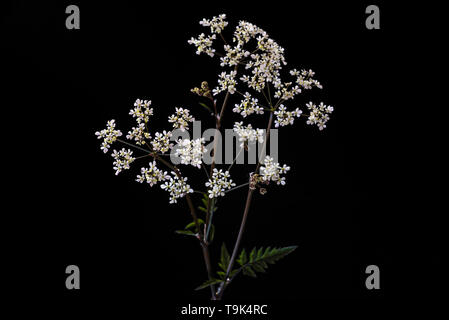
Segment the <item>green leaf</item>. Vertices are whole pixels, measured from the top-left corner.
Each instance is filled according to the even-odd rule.
[[[203,212],[206,213],[207,213],[207,209],[201,206],[198,206],[198,209]]]
[[[194,221],[192,222],[187,225],[186,226],[185,228],[186,230],[196,226],[195,222]],[[197,219],[199,225],[205,224],[203,223],[205,222],[201,219]]]
[[[226,272],[229,262],[230,258],[229,253],[226,247],[225,243],[223,243],[221,249],[221,256],[219,264],[219,266],[222,270]]]
[[[193,232],[189,230],[176,230],[175,233],[185,235],[192,236],[196,236],[196,233]]]
[[[244,267],[243,270],[243,274],[246,275],[256,278],[257,277],[255,273],[251,268],[252,267]]]
[[[200,105],[206,109],[211,113],[213,113],[213,111],[209,108],[210,107],[205,104],[206,103],[199,102]]]
[[[242,249],[241,253],[240,254],[238,260],[237,258],[237,263],[238,263],[242,266],[246,264],[247,260],[247,257],[245,249]]]
[[[268,264],[273,264],[277,261],[284,257],[295,250],[298,246],[288,246],[290,247],[277,248],[273,248],[269,247],[265,249],[261,247],[258,250],[254,247],[250,253],[248,263],[246,260],[246,254],[243,249],[237,261],[242,267],[243,274],[250,276],[255,277],[256,275],[254,271],[262,273],[265,272],[268,267]],[[246,261],[243,263],[241,262]]]
[[[229,277],[232,278],[241,271],[240,268],[239,269],[235,269],[230,273]]]
[[[252,265],[252,266],[256,272],[265,273],[265,269],[264,268],[261,264],[256,263]]]
[[[262,257],[263,255],[263,247],[260,247],[258,251],[257,250],[257,255],[256,256],[258,259]]]
[[[256,247],[254,247],[250,253],[249,257],[249,261],[251,264],[254,260],[256,256]]]
[[[198,209],[203,212],[207,214],[207,204],[209,200],[209,198],[207,194],[208,193],[203,193],[203,196],[201,200],[203,204],[203,206],[198,206]]]
[[[213,279],[215,278],[208,280],[206,281],[202,284],[196,288],[195,289],[195,290],[199,290],[209,287],[210,285],[217,284],[223,282],[223,281],[219,279]]]

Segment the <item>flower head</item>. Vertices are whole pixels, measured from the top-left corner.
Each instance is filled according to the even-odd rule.
[[[286,107],[282,104],[281,104],[278,109],[274,113],[274,115],[276,115],[275,123],[275,127],[284,126],[291,124],[291,126],[294,122],[294,117],[299,117],[303,113],[302,112],[298,107],[296,110],[292,111],[287,111]]]
[[[220,14],[219,16],[215,16],[211,19],[204,19],[198,23],[202,24],[201,25],[206,27],[209,26],[212,33],[216,33],[219,34],[228,24],[227,20],[225,22],[226,16],[225,14]]]
[[[291,75],[296,77],[296,83],[301,87],[304,89],[312,89],[312,87],[316,87],[320,89],[322,89],[323,88],[319,81],[318,81],[312,78],[315,74],[315,72],[310,69],[308,70],[304,70],[299,71],[295,69],[289,71]]]
[[[280,176],[287,173],[290,169],[289,166],[284,165],[281,167],[276,161],[275,163],[273,158],[267,155],[264,160],[264,164],[260,168],[260,177],[259,175],[260,180],[267,183],[271,181],[275,182],[278,184],[285,185],[285,177]]]
[[[99,138],[97,139],[103,139],[103,140],[101,147],[101,151],[102,149],[104,153],[107,153],[110,147],[110,145],[116,141],[118,137],[122,135],[122,132],[119,130],[115,130],[115,126],[116,126],[115,120],[111,120],[107,122],[107,128],[100,131],[98,131],[94,134]]]
[[[152,145],[154,151],[164,153],[166,152],[173,147],[173,144],[169,142],[172,135],[172,133],[170,132],[166,132],[165,129],[162,133],[158,132],[157,131],[154,138],[151,142],[151,146]]]
[[[188,41],[189,44],[195,45],[197,49],[196,54],[200,54],[203,52],[210,56],[210,57],[214,57],[215,49],[212,48],[213,40],[217,39],[215,34],[208,36],[207,36],[203,33],[198,36],[198,38],[193,38],[193,37],[189,40]]]
[[[235,184],[230,177],[229,171],[227,171],[223,172],[222,169],[218,170],[214,168],[212,176],[205,185],[209,188],[208,192],[209,194],[209,198],[216,198],[220,196],[224,196],[225,195],[225,191],[229,189],[234,186],[235,186]]]
[[[222,72],[219,76],[219,81],[218,79],[219,86],[213,89],[213,95],[216,95],[224,91],[228,91],[231,94],[235,93],[237,82],[235,79],[235,77],[237,73],[236,71],[231,71],[230,73]]]
[[[329,114],[333,112],[333,107],[324,105],[322,101],[319,106],[317,106],[311,102],[310,102],[306,105],[309,110],[310,110],[310,114],[306,123],[310,125],[317,125],[319,129],[320,130],[324,130],[322,129],[326,128],[326,123],[329,119]]]
[[[186,139],[182,140],[182,139],[178,140],[178,147],[175,151],[175,155],[181,158],[181,164],[191,165],[201,169],[202,159],[203,154],[206,150],[204,146],[205,140],[203,137],[198,139],[192,140]]]
[[[236,122],[233,129],[239,136],[239,141],[241,142],[240,146],[243,147],[248,144],[253,144],[257,142],[258,141],[259,143],[263,143],[264,139],[264,130],[260,129],[253,129],[250,123],[248,126],[243,126],[243,122]]]
[[[129,149],[122,148],[120,151],[115,150],[114,149],[112,154],[111,155],[114,159],[113,165],[114,165],[113,169],[116,170],[115,175],[117,175],[123,170],[129,169],[130,167],[130,163],[132,163],[135,159],[136,158],[132,157],[133,152]]]
[[[190,111],[188,109],[180,108],[176,108],[176,113],[170,116],[169,117],[168,122],[173,123],[173,128],[176,129],[181,129],[179,130],[184,131],[189,128],[188,127],[188,122],[193,122],[195,119],[190,115]]]
[[[184,197],[187,193],[192,193],[193,189],[187,184],[187,177],[181,178],[178,177],[176,173],[172,171],[170,176],[169,181],[164,182],[161,186],[162,189],[168,191],[170,194],[170,203],[176,203],[178,198]]]
[[[137,123],[139,124],[143,122],[143,123],[147,123],[149,120],[149,116],[153,115],[153,108],[150,108],[151,104],[151,101],[147,100],[143,100],[137,99],[134,104],[134,108],[130,110],[129,114],[134,118],[136,118]]]
[[[244,95],[244,99],[238,104],[235,104],[233,111],[239,113],[245,118],[245,117],[254,113],[258,114],[262,114],[264,113],[263,108],[261,108],[258,104],[258,99],[254,98],[252,98],[250,94],[247,91]]]
[[[156,161],[152,161],[154,162],[149,162],[149,168],[142,167],[141,170],[141,175],[137,175],[137,177],[136,181],[141,183],[146,182],[151,186],[165,180],[170,179],[170,175],[168,175],[166,171],[163,171],[157,168],[156,163]]]
[[[145,143],[145,139],[151,139],[151,135],[146,130],[146,126],[144,122],[140,122],[137,127],[133,127],[131,131],[129,131],[126,137],[126,138],[130,140],[134,140],[137,145],[144,145]]]

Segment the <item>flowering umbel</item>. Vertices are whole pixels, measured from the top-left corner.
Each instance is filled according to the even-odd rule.
[[[147,165],[141,168],[135,179],[138,183],[147,183],[151,187],[158,184],[169,194],[169,204],[176,203],[184,197],[194,221],[176,233],[195,237],[200,241],[208,273],[208,280],[198,289],[210,287],[212,299],[221,299],[226,288],[240,272],[245,275],[255,276],[256,272],[265,271],[269,263],[273,263],[293,251],[295,247],[253,249],[248,256],[244,248],[238,253],[247,215],[250,210],[252,195],[256,190],[263,196],[270,188],[286,184],[286,175],[292,169],[287,164],[282,165],[271,155],[264,156],[271,129],[293,125],[304,117],[307,125],[316,125],[320,131],[325,128],[334,109],[332,106],[310,102],[306,104],[293,102],[303,91],[324,88],[315,77],[315,72],[309,69],[284,69],[287,64],[283,47],[270,37],[264,30],[249,22],[241,20],[233,31],[229,29],[225,13],[208,19],[204,18],[199,23],[207,30],[186,42],[196,48],[196,54],[204,54],[212,58],[218,57],[219,65],[223,68],[212,81],[203,81],[200,86],[191,89],[201,105],[207,109],[215,124],[216,133],[223,129],[223,116],[228,105],[233,105],[232,110],[241,121],[235,121],[231,127],[238,139],[241,149],[249,151],[249,145],[257,143],[260,154],[256,168],[249,168],[244,175],[231,178],[231,170],[236,159],[226,168],[220,168],[216,158],[218,143],[214,137],[211,162],[205,162],[205,156],[209,151],[204,138],[187,139],[195,110],[178,106],[169,117],[166,129],[155,131],[153,126],[154,112],[151,100],[137,99],[129,113],[136,123],[128,132],[125,140],[120,139],[122,132],[116,128],[115,120],[108,121],[106,129],[94,133],[102,141],[101,150],[106,154],[114,143],[123,143],[136,149],[112,150],[113,168],[116,174],[131,168],[131,164],[145,158]],[[231,256],[223,243],[219,266],[220,270],[214,277],[210,263],[209,248],[214,236],[213,218],[217,202],[224,200],[228,193],[246,186],[246,197],[241,226]],[[268,118],[267,127],[259,128],[250,123],[254,118]],[[196,206],[193,201],[202,193],[202,205]],[[197,208],[201,210],[204,217],[198,218]],[[189,170],[195,173],[189,177],[185,174]],[[135,156],[133,152],[139,152],[143,154]],[[180,160],[175,164],[169,160]],[[241,181],[240,185],[233,181]]]

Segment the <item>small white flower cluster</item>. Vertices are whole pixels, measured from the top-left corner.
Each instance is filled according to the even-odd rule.
[[[117,175],[123,170],[129,169],[130,167],[130,163],[132,163],[135,159],[136,158],[132,157],[133,152],[130,149],[126,150],[127,149],[123,148],[119,151],[115,150],[114,149],[112,154],[111,155],[114,159],[113,165],[113,169],[116,170],[115,175]]]
[[[264,140],[264,130],[260,129],[253,129],[250,123],[247,127],[243,126],[243,122],[236,122],[234,125],[233,131],[237,133],[239,136],[239,141],[241,142],[240,147],[244,147],[245,144],[254,143],[257,141],[262,144]]]
[[[191,165],[201,169],[202,157],[206,150],[204,146],[205,140],[204,138],[200,138],[195,140],[183,139],[185,140],[179,139],[178,142],[178,147],[175,151],[175,155],[181,158],[181,164]]]
[[[230,66],[236,66],[238,63],[251,54],[249,51],[245,50],[239,45],[232,47],[229,45],[225,45],[224,48],[225,51],[225,55],[220,58],[221,63],[219,64],[223,67],[227,65]]]
[[[135,140],[137,145],[143,145],[145,139],[150,139],[151,135],[147,131],[146,125],[149,120],[149,116],[153,115],[153,108],[150,109],[151,101],[147,100],[143,100],[137,99],[134,104],[134,108],[130,110],[129,114],[136,119],[138,126],[136,127],[132,127],[131,131],[128,132],[126,138],[130,140]]]
[[[236,71],[230,71],[230,73],[222,72],[219,76],[218,84],[220,85],[213,89],[213,95],[215,95],[219,94],[219,93],[227,90],[230,94],[234,94],[236,89],[237,82],[235,79],[235,77],[237,73]]]
[[[313,79],[314,74],[315,76],[315,72],[313,72],[310,68],[308,71],[303,69],[300,71],[296,71],[298,70],[294,69],[290,71],[290,75],[298,77],[296,79],[296,83],[301,87],[305,89],[311,89],[312,87],[316,87],[320,89],[322,89],[323,88],[321,84],[317,80]]]
[[[155,185],[159,182],[164,181],[168,179],[170,179],[170,175],[168,175],[166,171],[163,171],[157,168],[156,163],[156,161],[152,161],[154,162],[149,162],[149,168],[142,167],[141,170],[141,175],[137,175],[137,177],[136,181],[141,183],[146,182],[151,186]]]
[[[324,130],[322,129],[326,128],[326,123],[329,119],[329,114],[333,112],[333,107],[324,105],[322,101],[318,107],[314,104],[310,102],[306,105],[309,110],[310,110],[310,114],[306,123],[310,125],[317,125],[319,129],[320,130]]]
[[[272,39],[268,35],[264,30],[250,23],[241,20],[234,33],[234,43],[236,40],[241,47],[253,38],[257,40],[258,45],[257,52],[250,55],[250,60],[246,62],[245,68],[251,70],[252,76],[243,75],[240,79],[250,87],[260,92],[265,86],[268,81],[273,83],[280,82],[280,72],[279,72],[286,63],[284,55],[284,49],[280,46]]]
[[[285,185],[285,177],[281,177],[281,175],[285,174],[290,170],[289,166],[284,165],[281,167],[278,163],[274,162],[273,158],[269,156],[266,156],[264,160],[264,165],[260,167],[260,176],[261,180],[268,183],[268,182],[272,181],[277,183],[278,184]]]
[[[262,35],[266,34],[262,29],[251,23],[244,21],[239,21],[239,24],[234,31],[233,42],[237,42],[237,45],[242,46],[249,42],[251,39],[256,38],[257,35]]]
[[[228,22],[224,20],[226,19],[226,15],[224,14],[220,14],[219,16],[215,16],[211,19],[207,19],[203,18],[203,20],[199,22],[201,25],[205,27],[210,26],[211,32],[219,34],[228,24]]]
[[[264,30],[253,24],[245,21],[240,21],[234,32],[232,45],[225,42],[224,48],[225,54],[220,59],[220,64],[222,67],[229,66],[245,65],[245,70],[248,70],[248,74],[241,75],[239,79],[250,88],[260,92],[266,87],[268,83],[272,83],[275,89],[274,96],[276,98],[286,100],[292,99],[304,89],[310,89],[313,87],[322,88],[321,84],[313,78],[315,73],[311,70],[302,70],[298,71],[294,69],[290,71],[291,75],[296,77],[295,82],[282,82],[280,72],[283,66],[287,64],[284,55],[284,49],[265,32]],[[205,26],[210,26],[212,34],[207,37],[202,33],[197,40],[193,38],[188,42],[197,46],[197,53],[209,51],[213,57],[212,45],[215,38],[215,33],[220,33],[227,24],[224,20],[226,16],[221,14],[219,17],[214,17],[210,20],[204,19],[199,23]],[[232,94],[235,90],[235,77],[221,73],[219,82],[220,84],[214,91],[214,95],[226,90],[229,90]],[[244,46],[253,40],[257,43],[257,48],[251,52],[245,49]],[[230,85],[226,83],[229,78],[233,80]]]
[[[275,127],[284,126],[291,124],[291,126],[294,122],[294,117],[298,117],[302,114],[302,110],[298,108],[292,111],[287,111],[286,107],[282,104],[281,104],[278,109],[274,113],[274,115],[276,115],[275,123]]]
[[[162,189],[168,191],[170,194],[170,203],[177,203],[177,199],[183,197],[188,193],[193,193],[193,189],[191,189],[190,185],[187,184],[187,177],[181,178],[181,179],[177,176],[175,172],[171,171],[172,176],[170,176],[169,181],[164,182],[161,186]]]
[[[280,98],[284,100],[286,100],[293,99],[297,94],[301,93],[301,90],[299,85],[292,86],[292,82],[281,83],[279,79],[274,82],[274,86],[276,89],[276,91],[274,95],[275,98]]]
[[[151,104],[151,100],[143,100],[137,99],[134,104],[135,108],[130,110],[129,114],[134,118],[136,118],[137,123],[141,123],[142,122],[147,123],[149,120],[149,116],[153,115],[153,108],[150,108]]]
[[[212,178],[208,180],[205,185],[209,188],[208,192],[209,194],[209,198],[216,198],[220,196],[224,196],[225,195],[225,191],[236,185],[230,178],[229,170],[224,172],[223,173],[222,169],[218,170],[214,168],[212,176]]]
[[[117,138],[118,137],[122,136],[122,132],[119,130],[115,130],[115,126],[116,126],[115,120],[111,120],[107,122],[107,128],[95,133],[98,139],[104,139],[101,145],[101,151],[102,149],[104,153],[107,153],[109,149],[111,144],[115,142]]]
[[[210,57],[214,57],[215,49],[212,48],[213,40],[217,39],[215,34],[206,37],[204,33],[203,33],[199,35],[198,39],[193,38],[193,37],[189,40],[188,41],[189,44],[191,44],[195,45],[197,49],[196,54],[200,54],[203,52],[210,56]]]
[[[169,123],[173,123],[173,128],[175,129],[179,129],[184,132],[188,127],[188,122],[193,122],[195,119],[190,115],[190,111],[188,109],[180,108],[176,108],[176,113],[170,116],[169,115],[168,121]]]
[[[233,110],[233,112],[240,113],[245,119],[245,117],[254,113],[258,114],[262,114],[264,113],[263,108],[262,108],[256,104],[258,104],[258,99],[254,98],[251,97],[250,93],[246,92],[244,95],[244,99],[242,100],[241,100],[240,104],[235,104],[235,106]]]
[[[174,146],[171,142],[170,144],[170,139],[172,135],[172,132],[166,132],[165,129],[162,133],[158,132],[155,133],[155,136],[151,143],[152,146],[154,151],[164,153],[166,152]]]
[[[132,127],[132,130],[128,132],[127,136],[126,137],[127,139],[132,140],[134,139],[137,145],[141,145],[145,144],[145,139],[151,139],[151,134],[146,131],[146,127],[145,123],[141,122],[142,123],[139,123],[137,127]]]

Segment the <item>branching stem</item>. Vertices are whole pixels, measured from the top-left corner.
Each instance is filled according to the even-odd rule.
[[[208,245],[201,230],[195,208],[189,194],[186,194],[185,197],[192,217],[195,224],[196,230],[198,234],[198,238],[201,246],[204,259],[209,280],[213,279],[212,278],[212,270]],[[156,160],[160,162],[170,169],[182,180],[182,176],[180,170],[169,162],[162,158],[156,153],[151,151],[148,155],[153,157]],[[135,148],[147,153],[150,151],[140,147],[127,142],[121,139],[117,139],[117,141]],[[211,284],[211,299],[216,301],[215,290],[215,286]]]

